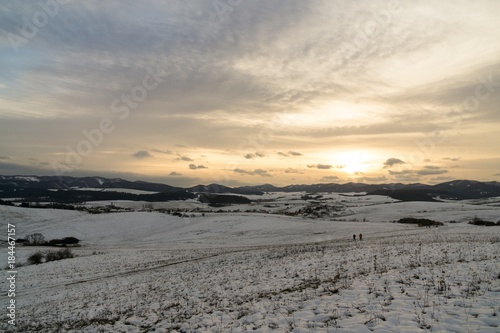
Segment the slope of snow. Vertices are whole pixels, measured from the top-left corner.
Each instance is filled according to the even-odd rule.
[[[495,221],[500,221],[500,209],[497,207],[472,205],[459,202],[442,203],[440,202],[396,202],[387,204],[370,206],[364,206],[350,207],[350,211],[354,218],[360,219],[365,218],[370,221],[390,221],[397,220],[404,217],[427,218],[443,222],[453,221],[460,222],[466,222],[471,221],[475,216],[487,220]]]
[[[74,190],[87,191],[109,192],[129,193],[130,194],[154,194],[159,192],[132,189],[122,188],[94,188],[88,187],[90,188],[84,187],[73,187],[70,189]]]
[[[17,179],[22,180],[28,181],[37,182],[41,181],[36,177],[30,176],[17,176],[13,178]]]
[[[343,223],[321,220],[313,220],[297,217],[279,216],[264,214],[208,213],[204,216],[200,214],[185,218],[154,212],[139,212],[100,214],[90,214],[74,211],[42,209],[25,209],[5,206],[0,208],[0,220],[17,225],[17,235],[23,237],[32,233],[42,233],[47,240],[72,236],[82,240],[83,244],[97,246],[114,246],[125,242],[130,246],[173,248],[183,247],[208,246],[267,245],[271,244],[294,243],[350,238],[352,229],[366,234],[377,233],[387,230],[406,230],[409,226],[384,223]]]
[[[197,200],[193,199],[188,199],[186,200],[179,200],[160,202],[133,201],[127,200],[118,200],[96,201],[88,201],[81,206],[90,207],[96,206],[95,207],[111,205],[124,208],[129,208],[138,210],[142,209],[146,205],[151,206],[155,209],[173,209],[190,210],[206,208],[208,206],[202,203]]]
[[[500,219],[500,208],[456,203],[393,203],[383,198],[353,197],[346,200],[345,221],[337,221],[245,212],[191,213],[187,219],[157,212],[131,212],[94,215],[75,211],[0,206],[0,227],[5,231],[7,222],[16,225],[17,238],[39,231],[48,239],[72,236],[82,239],[83,247],[73,248],[76,258],[19,267],[16,282],[17,332],[248,332],[500,332],[500,227],[478,227],[467,224],[468,218],[476,216],[495,221]],[[389,222],[407,216],[434,218],[443,221],[455,220],[462,223],[448,223],[438,228],[421,228]],[[17,246],[16,260],[20,265],[35,251],[48,251],[52,248]],[[0,279],[0,290],[5,295],[8,288],[6,279]],[[1,321],[0,331],[12,331],[5,321]],[[363,241],[351,241],[354,234],[363,233]],[[286,196],[275,200],[291,204],[293,200]],[[5,309],[7,298],[1,297],[0,306]],[[0,263],[5,266],[7,256],[4,251]],[[291,196],[299,202],[301,196]]]

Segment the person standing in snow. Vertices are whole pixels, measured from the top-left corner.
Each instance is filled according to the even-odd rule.
[[[362,241],[362,235],[360,232],[359,236],[359,240]]]
[[[356,234],[353,234],[353,241],[357,240],[356,239]]]

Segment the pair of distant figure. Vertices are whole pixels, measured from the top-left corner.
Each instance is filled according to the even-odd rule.
[[[353,241],[356,241],[356,234],[353,234]],[[359,240],[362,241],[362,235],[360,232],[359,236]]]

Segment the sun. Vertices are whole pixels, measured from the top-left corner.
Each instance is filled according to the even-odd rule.
[[[364,152],[358,151],[348,151],[337,154],[336,159],[338,165],[340,162],[339,168],[346,173],[353,174],[361,172],[363,173],[367,171],[370,167],[370,163],[368,162],[369,158],[369,154]]]

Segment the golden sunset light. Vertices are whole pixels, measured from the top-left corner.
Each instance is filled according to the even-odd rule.
[[[330,181],[432,183],[455,179],[500,180],[499,129],[500,78],[499,9],[497,1],[460,2],[415,2],[395,0],[348,3],[337,1],[281,2],[244,1],[234,7],[217,7],[210,1],[134,4],[126,11],[119,11],[119,1],[100,7],[92,1],[70,1],[57,7],[58,13],[38,23],[43,16],[27,3],[3,4],[1,57],[0,96],[0,174],[95,175],[153,180],[181,186],[221,181],[228,185],[311,183]],[[401,160],[399,164],[386,163],[391,159]]]

